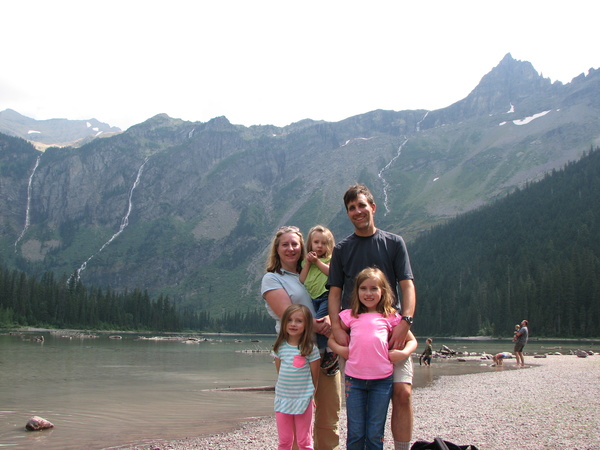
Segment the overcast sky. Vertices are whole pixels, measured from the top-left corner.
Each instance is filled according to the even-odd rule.
[[[177,0],[163,1],[147,0],[11,0],[3,3],[0,25],[0,110],[10,108],[35,119],[96,119],[124,129],[160,113],[186,120],[204,122],[224,114],[232,123],[246,125],[272,124],[282,126],[304,119],[335,121],[374,110],[439,109],[464,98],[508,52],[517,60],[529,61],[544,77],[565,82],[600,65],[597,0],[516,0],[345,1]]]

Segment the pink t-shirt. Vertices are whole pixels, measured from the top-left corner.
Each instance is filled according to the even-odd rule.
[[[349,358],[346,362],[345,374],[353,377],[368,380],[385,378],[393,374],[394,369],[388,355],[388,342],[391,331],[401,321],[401,317],[397,312],[385,318],[381,313],[363,313],[356,317],[351,316],[351,309],[340,311],[340,319],[350,330]]]

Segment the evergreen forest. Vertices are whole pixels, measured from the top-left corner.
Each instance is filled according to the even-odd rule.
[[[229,313],[217,318],[211,316],[210,312],[179,311],[168,297],[159,296],[158,299],[151,299],[146,291],[137,289],[131,292],[115,293],[109,289],[87,288],[80,282],[67,281],[66,276],[57,281],[52,272],[45,273],[39,280],[16,270],[10,271],[0,266],[0,327],[18,327],[25,326],[51,328],[65,328],[107,330],[126,330],[172,332],[183,331],[272,333],[274,329],[273,320],[262,310]]]
[[[591,150],[578,161],[567,164],[564,169],[547,174],[540,182],[532,183],[487,206],[460,216],[432,229],[409,246],[417,290],[417,309],[414,330],[416,334],[438,336],[511,335],[515,325],[527,318],[531,337],[589,338],[600,336],[600,150]]]

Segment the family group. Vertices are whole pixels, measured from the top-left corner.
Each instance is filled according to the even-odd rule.
[[[412,436],[413,421],[412,392],[413,365],[410,356],[417,348],[417,341],[410,330],[416,305],[416,296],[412,270],[405,242],[401,236],[376,228],[374,218],[377,207],[370,189],[361,184],[355,184],[346,191],[343,199],[347,215],[354,227],[354,232],[336,245],[331,230],[317,225],[308,232],[306,243],[300,230],[294,226],[282,226],[273,238],[261,287],[268,313],[275,319],[277,338],[272,350],[278,375],[275,391],[275,409],[280,449],[291,449],[295,445],[300,449],[330,450],[339,448],[339,417],[342,401],[341,383],[344,378],[347,416],[347,449],[382,449],[388,408],[392,403],[391,428],[396,450],[409,450]]]

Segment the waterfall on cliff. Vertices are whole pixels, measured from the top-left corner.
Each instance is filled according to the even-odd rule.
[[[115,234],[113,234],[109,240],[103,244],[101,248],[94,254],[87,259],[77,270],[75,274],[76,281],[79,281],[80,275],[83,270],[87,267],[88,262],[101,252],[122,233],[129,223],[129,217],[131,213],[133,205],[132,199],[134,190],[135,190],[139,183],[144,167],[148,160],[147,157],[139,168],[135,181],[129,193],[128,202],[128,206],[127,211],[125,215],[122,219],[119,229]],[[69,282],[73,280],[70,279]]]

